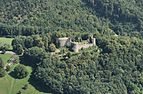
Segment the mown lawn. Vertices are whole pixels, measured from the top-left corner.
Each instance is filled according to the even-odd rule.
[[[0,58],[2,59],[5,64],[6,64],[8,60],[9,60],[12,55],[10,54],[0,54]]]
[[[0,37],[0,44],[6,44],[10,45],[9,50],[12,50],[12,46],[11,45],[13,38],[10,38]]]
[[[22,91],[22,94],[45,94],[47,93],[40,92],[33,87],[33,86],[28,83],[28,80],[30,76],[30,74],[32,71],[31,67],[27,67],[27,68],[29,72],[29,76],[25,77],[27,78],[21,79],[15,79],[8,74],[4,77],[2,78],[0,78],[0,94],[16,94],[19,90]],[[21,88],[26,84],[28,84],[28,89],[24,90]]]
[[[22,79],[16,79],[11,76],[10,73],[5,76],[6,77],[0,78],[0,94],[17,94],[18,91],[22,91],[22,94],[47,94],[49,93],[44,93],[37,90],[30,84],[29,83],[28,81],[30,77],[32,70],[32,68],[28,66],[26,66],[29,72],[29,74],[26,78]],[[2,59],[5,64],[9,62],[6,62],[13,56],[10,54],[0,54],[0,58],[2,58]],[[24,90],[21,88],[26,84],[28,84],[28,89]],[[16,65],[12,65],[11,68],[11,72],[13,69],[17,64]]]

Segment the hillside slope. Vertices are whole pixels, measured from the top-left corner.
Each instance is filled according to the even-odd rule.
[[[143,1],[141,0],[84,0],[88,5],[89,6],[97,13],[98,17],[102,18],[103,16],[105,19],[109,19],[109,20],[112,24],[114,31],[118,32],[119,33],[125,32],[129,32],[133,31],[131,32],[137,31],[141,32],[143,29],[143,9],[142,11],[143,7]]]
[[[13,34],[9,32],[12,31],[14,35],[22,34],[17,31],[23,31],[23,32],[35,30],[35,32],[52,31],[63,30],[63,29],[75,31],[84,31],[88,32],[103,31],[107,31],[110,29],[108,28],[113,29],[116,33],[120,34],[124,34],[126,32],[132,32],[136,31],[141,32],[143,29],[142,30],[143,24],[143,19],[142,17],[143,13],[142,8],[143,2],[140,0],[130,0],[132,1],[126,0],[122,1],[122,0],[91,0],[38,0],[0,0],[0,23],[1,21],[0,28],[1,32],[3,31],[5,32],[0,34],[3,35],[11,35]],[[28,35],[23,33],[22,33],[24,35]]]
[[[92,32],[97,30],[95,29],[101,25],[98,24],[100,24],[97,17],[95,16],[90,12],[82,8],[82,7],[84,4],[79,0],[38,0],[21,0],[9,0],[5,1],[3,0],[1,1],[0,12],[0,22],[3,23],[10,25],[19,26],[24,26],[22,25],[29,26],[35,26],[42,27],[46,28],[51,31],[55,31],[59,29],[71,29],[75,31],[90,31]]]

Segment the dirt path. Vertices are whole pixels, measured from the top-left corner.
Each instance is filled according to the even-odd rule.
[[[17,54],[12,51],[7,51],[3,54],[8,54],[15,55]],[[1,51],[0,51],[1,54],[3,52]]]

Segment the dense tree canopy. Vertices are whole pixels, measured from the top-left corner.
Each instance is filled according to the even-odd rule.
[[[87,0],[64,0],[60,1],[56,0],[24,0],[25,1],[5,0],[6,1],[1,0],[0,9],[0,35],[3,36],[29,35],[38,34],[43,34],[41,33],[52,31],[50,32],[62,30],[74,31],[78,31],[83,32],[83,31],[90,32],[94,32],[98,31],[101,32],[105,30],[105,31],[109,31],[111,29],[118,34],[123,34],[123,35],[127,33],[129,34],[132,32],[138,32],[142,33],[143,29],[143,17],[142,19],[143,13],[142,8],[143,2],[140,0]]]
[[[21,79],[26,77],[28,75],[28,71],[24,65],[18,65],[14,68],[13,75],[14,73],[14,77],[18,78],[16,79]]]
[[[21,55],[21,63],[27,64],[33,68],[32,76],[34,81],[45,87],[47,93],[48,92],[55,94],[122,94],[143,94],[143,37],[142,39],[143,31],[143,4],[142,0],[22,0],[0,0],[0,36],[15,37],[12,43],[13,49],[16,53]],[[91,47],[87,49],[83,49],[79,51],[79,53],[70,52],[70,51],[67,47],[60,48],[55,45],[55,38],[60,37],[72,37],[75,42],[79,42],[92,36],[89,35],[92,34],[96,39],[96,46]],[[21,66],[15,68],[16,73],[18,78],[23,78],[27,73],[25,69]],[[54,53],[56,49],[62,50],[60,53]],[[4,74],[4,69],[0,68],[1,73],[0,76]]]
[[[102,47],[100,43],[98,45],[102,50],[100,54],[97,49],[98,48],[92,48],[92,50],[82,52],[81,54],[74,56],[73,56],[66,61],[61,61],[60,58],[54,57],[47,57],[41,61],[41,65],[37,67],[36,71],[35,72],[35,76],[38,80],[42,81],[43,85],[47,86],[47,90],[51,90],[50,91],[55,94],[57,93],[72,94],[89,94],[91,93],[96,94],[97,92],[100,94],[110,93],[113,94],[139,94],[143,93],[142,79],[142,75],[143,71],[142,67],[143,61],[142,63],[143,49],[139,47],[142,45],[143,47],[143,43],[141,40],[129,38],[130,37],[112,37],[112,39],[105,37],[106,41],[100,37],[102,41],[102,45],[105,44]],[[106,48],[110,49],[110,52],[105,49]]]
[[[80,53],[74,53],[74,54],[70,52],[70,55],[66,54],[68,58],[64,59],[60,55],[52,55],[49,50],[45,51],[45,46],[41,48],[37,47],[39,46],[27,47],[25,46],[25,39],[27,39],[27,37],[23,38],[24,40],[21,44],[22,45],[23,44],[24,49],[25,49],[23,57],[23,61],[28,62],[30,62],[28,64],[34,68],[33,74],[32,74],[36,82],[39,82],[39,84],[45,87],[47,91],[47,92],[51,92],[54,94],[63,94],[61,93],[68,94],[91,94],[89,93],[97,94],[95,93],[103,94],[107,93],[126,94],[142,94],[143,90],[143,67],[142,69],[143,61],[143,50],[142,45],[143,47],[143,42],[141,39],[134,37],[123,36],[107,35],[103,35],[97,33],[93,35],[96,37],[97,42],[97,46],[86,49],[80,51]],[[43,38],[42,41],[44,43],[43,39],[51,39],[50,36],[45,36],[45,37],[41,35],[38,39]],[[34,41],[34,40],[33,36],[27,36],[30,40]],[[52,41],[52,40],[48,42],[49,48]],[[18,41],[22,39],[22,38],[14,38]],[[81,37],[85,37],[84,33]],[[15,44],[16,40],[15,43],[13,40],[13,44]]]

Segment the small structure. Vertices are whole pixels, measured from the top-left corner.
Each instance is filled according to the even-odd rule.
[[[80,49],[83,49],[88,48],[92,46],[95,46],[96,44],[96,39],[95,38],[91,38],[87,40],[86,39],[87,43],[77,42],[73,42],[71,41],[72,39],[68,37],[63,37],[65,38],[56,38],[56,44],[60,46],[58,47],[64,47],[65,46],[69,47],[75,52],[79,52]]]
[[[71,39],[68,37],[65,37],[61,38],[56,38],[56,43],[59,47],[70,46],[71,42]]]

